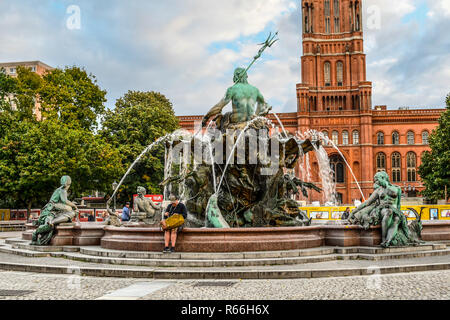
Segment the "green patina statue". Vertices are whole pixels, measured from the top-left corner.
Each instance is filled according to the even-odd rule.
[[[143,223],[147,225],[156,226],[158,227],[162,217],[161,212],[162,209],[160,204],[155,204],[151,198],[145,197],[146,193],[146,189],[144,187],[138,186],[137,191],[138,196],[134,199],[133,208],[133,213],[132,211],[130,222],[134,222]]]
[[[204,117],[202,122],[202,126],[205,126],[209,119],[213,117],[218,127],[222,130],[231,125],[248,121],[257,116],[266,116],[272,108],[265,102],[264,98],[258,89],[248,83],[248,71],[257,59],[259,59],[266,48],[271,47],[279,39],[275,39],[278,33],[273,34],[275,35],[270,34],[265,42],[261,43],[262,46],[257,53],[250,64],[246,69],[242,68],[236,68],[234,72],[233,81],[235,84],[226,91],[225,97],[210,110]],[[233,111],[222,115],[221,112],[223,109],[229,102],[232,102]],[[257,105],[256,112],[255,111],[255,105]]]
[[[237,68],[234,72],[233,80],[235,84],[227,90],[224,98],[218,103],[204,116],[202,125],[204,126],[210,118],[214,117],[214,119],[220,128],[234,124],[249,121],[255,116],[262,116],[267,114],[271,109],[264,100],[264,98],[258,89],[247,82],[247,71],[242,68]],[[233,111],[222,115],[221,112],[223,109],[231,100]],[[257,105],[256,114],[255,111],[255,105]]]
[[[223,217],[217,202],[217,197],[218,196],[214,195],[210,197],[206,210],[207,220],[213,227],[218,228],[230,228],[229,224],[226,221]]]
[[[401,192],[401,188],[390,183],[388,174],[383,171],[377,173],[374,177],[374,191],[368,200],[353,211],[348,219],[350,223],[362,225],[366,230],[372,225],[379,225],[381,222],[382,232],[382,241],[381,246],[385,247],[394,246],[402,246],[421,243],[420,238],[421,225],[420,218],[412,223],[409,228],[406,217],[400,209]]]
[[[37,228],[32,235],[32,245],[48,245],[52,238],[56,225],[63,223],[71,222],[73,218],[77,216],[78,212],[76,204],[68,200],[68,193],[71,183],[71,178],[68,176],[63,176],[60,181],[62,185],[54,191],[49,202],[42,210],[40,217],[35,223]]]
[[[300,192],[307,197],[307,189],[320,190],[311,183],[307,183],[285,174],[285,169],[293,170],[302,156],[315,149],[310,140],[301,141],[291,134],[284,132],[284,136],[271,133],[271,125],[263,117],[269,113],[271,109],[258,89],[248,83],[248,71],[255,61],[260,57],[264,50],[274,44],[276,34],[270,34],[248,67],[235,69],[233,79],[234,85],[227,89],[225,96],[203,117],[202,126],[203,128],[211,118],[217,129],[213,135],[208,134],[210,127],[206,132],[210,139],[195,136],[191,137],[190,145],[194,152],[187,155],[185,174],[167,177],[163,184],[175,183],[183,187],[186,205],[190,214],[187,223],[189,227],[202,227],[227,228],[285,226],[309,226],[311,222],[292,197]],[[209,163],[202,157],[200,163],[194,156],[196,147],[202,152],[208,152],[213,159],[219,155],[227,154],[226,158]],[[175,150],[182,140],[177,138],[173,140],[166,150]],[[222,114],[223,108],[232,101],[232,112]],[[242,152],[233,153],[239,142]],[[229,146],[232,153],[224,152]]]

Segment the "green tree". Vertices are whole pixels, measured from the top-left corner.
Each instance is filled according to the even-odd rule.
[[[25,119],[32,120],[36,120],[34,113],[39,91],[42,86],[43,80],[39,75],[31,71],[30,68],[19,66],[17,69],[17,77],[14,78],[2,72],[0,74],[0,97],[3,102],[1,106],[2,109],[10,110],[14,110],[16,114],[16,118],[20,121]]]
[[[105,110],[106,92],[99,87],[95,76],[87,73],[84,69],[74,66],[63,69],[54,69],[43,76],[43,87],[38,91],[42,105],[42,113],[45,118],[51,118],[56,119],[72,127],[77,127],[92,130],[97,128],[97,118],[103,115]]]
[[[92,132],[97,125],[97,118],[104,113],[105,92],[98,87],[94,76],[87,74],[85,70],[75,67],[54,70],[41,77],[27,68],[19,67],[17,77],[13,79],[0,71],[0,199],[14,207],[41,205],[45,204],[54,189],[59,186],[59,180],[62,175],[69,175],[73,178],[72,196],[80,196],[85,192],[92,190],[110,190],[111,182],[123,173],[122,157],[117,149],[100,136]],[[38,122],[33,113],[37,101],[42,103],[44,120]]]
[[[43,84],[42,78],[36,73],[31,71],[30,68],[19,66],[17,69],[17,74],[15,90],[14,95],[14,103],[16,108],[16,112],[20,121],[27,119],[32,120],[36,120],[34,112],[36,107],[36,103],[39,97],[38,93],[41,88]]]
[[[0,98],[3,100],[8,98],[10,94],[14,93],[15,92],[16,84],[16,80],[8,75],[6,73],[5,69],[3,68],[1,69],[0,70]]]
[[[444,198],[445,188],[450,192],[450,95],[448,95],[446,101],[447,106],[446,109],[439,119],[439,125],[429,137],[431,152],[428,151],[423,154],[422,159],[422,163],[418,170],[426,189],[421,194],[430,199],[436,200]]]
[[[160,137],[177,129],[179,126],[178,120],[175,115],[171,102],[161,93],[151,92],[128,91],[125,95],[117,100],[115,109],[107,111],[102,124],[102,129],[100,133],[107,141],[118,148],[123,156],[123,163],[125,168],[128,168],[145,148]],[[144,156],[140,162],[135,167],[125,181],[118,195],[119,202],[129,201],[139,185],[146,187],[148,193],[161,193],[162,190],[159,184],[163,179],[164,175],[164,146],[158,146]]]
[[[115,178],[123,171],[119,152],[101,138],[83,128],[72,128],[58,121],[47,119],[43,121],[15,121],[15,125],[9,125],[14,116],[8,116],[8,112],[3,112],[0,116],[0,124],[9,126],[2,129],[0,156],[0,198],[10,199],[16,207],[26,206],[29,210],[33,205],[41,206],[46,203],[54,189],[59,186],[59,179],[64,175],[71,175],[73,182],[72,189],[72,197],[81,196],[84,191],[93,190],[106,190]]]

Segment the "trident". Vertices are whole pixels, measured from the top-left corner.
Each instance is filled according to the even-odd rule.
[[[262,46],[259,50],[256,56],[254,56],[253,60],[243,73],[241,74],[240,78],[242,78],[256,61],[256,60],[260,58],[262,54],[265,50],[266,48],[271,47],[274,43],[278,41],[280,39],[274,39],[277,37],[278,33],[278,32],[272,35],[271,31],[267,39],[263,42],[264,43],[257,44]]]

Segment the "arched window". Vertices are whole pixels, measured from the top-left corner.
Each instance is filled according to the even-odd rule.
[[[399,133],[395,131],[392,134],[392,144],[394,145],[398,145],[399,143]]]
[[[413,152],[408,152],[407,155],[407,174],[408,182],[415,182],[416,180],[416,168],[417,158],[415,153]]]
[[[343,139],[342,144],[344,145],[348,145],[349,143],[349,135],[348,130],[347,132],[346,130],[342,132],[342,141]]]
[[[324,12],[325,20],[325,33],[327,33],[327,34],[331,32],[330,19],[330,12],[331,14],[330,5],[330,0],[325,0]]]
[[[396,152],[394,152],[391,157],[392,163],[392,181],[395,182],[401,182],[401,157],[400,153]]]
[[[410,131],[407,134],[407,143],[410,145],[414,145],[415,143],[415,137],[414,132]]]
[[[339,33],[340,31],[340,9],[339,0],[334,0],[334,8],[333,6],[334,14],[334,31],[335,33]]]
[[[322,133],[326,138],[330,138],[329,137],[328,131],[322,131]],[[324,145],[328,145],[328,144],[325,139],[324,144]]]
[[[330,62],[325,62],[324,67],[324,74],[325,86],[331,86],[331,66]]]
[[[337,74],[337,85],[339,86],[343,86],[343,63],[340,61],[338,61],[336,66]]]
[[[384,133],[380,132],[378,133],[377,134],[377,144],[380,145],[384,145]]]
[[[354,130],[352,134],[353,138],[353,143],[354,145],[358,145],[359,143],[359,131],[355,130],[355,132]]]
[[[308,33],[309,32],[308,28],[309,24],[308,19],[308,13],[306,13],[304,19],[304,27],[305,33]]]
[[[340,144],[339,143],[339,135],[338,131],[333,131],[332,134],[332,142],[336,145]]]
[[[341,156],[339,155],[334,155],[330,157],[330,164],[331,168],[334,173],[334,179],[335,183],[345,183],[345,164]]]
[[[386,171],[386,155],[383,153],[378,153],[376,157],[376,162],[377,172],[382,171]]]
[[[422,144],[427,144],[425,145],[429,144],[428,138],[429,140],[429,135],[428,131],[423,131],[422,134]]]

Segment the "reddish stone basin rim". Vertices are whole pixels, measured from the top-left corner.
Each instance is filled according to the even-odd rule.
[[[178,236],[176,250],[184,252],[236,252],[269,251],[303,249],[324,246],[338,246],[342,247],[357,246],[378,246],[381,241],[381,230],[379,226],[364,230],[361,226],[339,225],[316,225],[307,227],[283,227],[249,228],[216,229],[212,228],[184,228]],[[69,224],[58,226],[56,234],[52,241],[52,245],[100,246],[107,249],[134,251],[160,251],[164,248],[163,232],[158,228],[134,227],[116,227],[93,223],[82,223],[77,225]],[[424,221],[422,235],[423,241],[450,241],[450,221]],[[34,227],[27,224],[27,231],[22,234],[23,239],[30,240]]]

